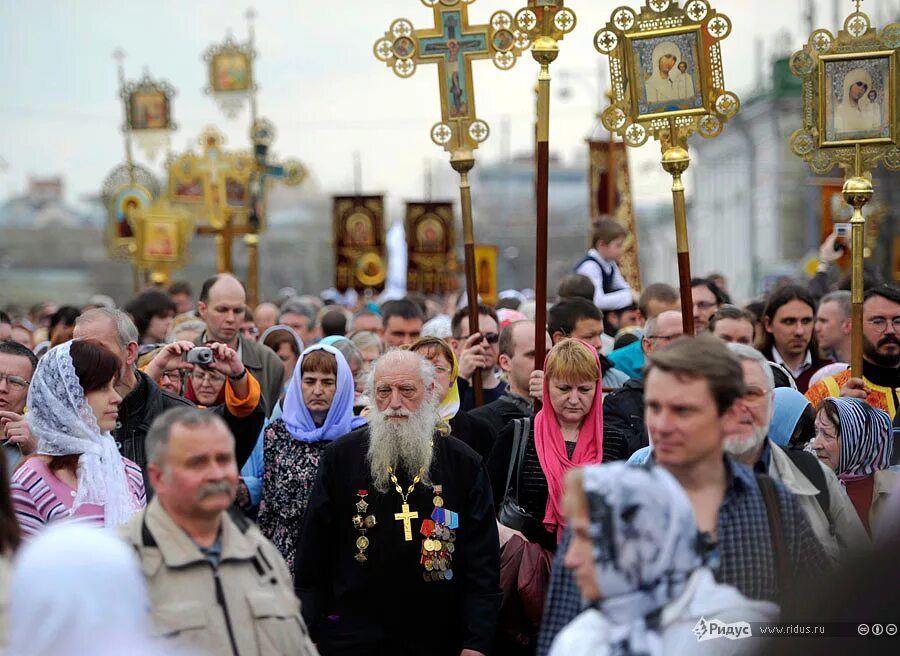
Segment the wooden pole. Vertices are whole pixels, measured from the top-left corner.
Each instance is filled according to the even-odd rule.
[[[468,179],[468,173],[474,167],[475,161],[473,153],[468,150],[460,149],[454,151],[451,155],[451,165],[460,175],[460,193],[465,263],[466,287],[468,302],[468,318],[470,335],[479,331],[478,302],[478,290],[476,274],[474,231],[471,200],[471,190]],[[483,401],[481,369],[476,369],[472,378],[472,384],[475,408],[481,406]]]
[[[662,166],[673,178],[672,190],[675,226],[677,255],[683,329],[685,335],[694,335],[694,328],[690,260],[684,192],[682,175],[688,168],[690,161],[688,151],[677,143],[677,129],[674,118],[669,118],[670,126],[668,143],[664,142],[663,147]]]
[[[536,243],[535,316],[535,369],[543,369],[546,352],[545,333],[547,325],[547,295],[548,227],[549,201],[549,149],[550,77],[549,66],[558,56],[558,45],[554,39],[547,37],[540,37],[535,42],[532,54],[541,67],[538,79],[536,170]]]

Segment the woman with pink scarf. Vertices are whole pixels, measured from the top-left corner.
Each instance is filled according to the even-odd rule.
[[[553,553],[562,536],[565,521],[562,509],[565,474],[570,468],[602,462],[602,373],[598,355],[593,347],[579,340],[565,339],[556,344],[547,355],[544,368],[543,407],[533,419],[516,420],[507,425],[500,434],[487,464],[499,519],[510,528],[520,532],[528,541],[537,543]],[[511,503],[518,505],[517,522],[509,522],[510,512],[501,512],[504,506],[509,509]],[[518,448],[514,450],[517,432],[520,436]]]

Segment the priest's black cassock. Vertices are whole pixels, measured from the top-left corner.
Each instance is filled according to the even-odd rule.
[[[369,430],[365,427],[335,441],[325,451],[299,540],[295,568],[295,584],[305,619],[323,656],[371,654],[457,656],[464,647],[490,654],[500,606],[498,537],[489,480],[481,458],[461,441],[436,434],[429,482],[439,487],[444,509],[459,514],[450,562],[451,579],[425,580],[432,575],[421,562],[424,536],[420,530],[435,508],[435,489],[419,482],[408,496],[409,510],[419,514],[412,522],[412,541],[405,541],[403,522],[394,517],[403,510],[401,497],[393,487],[385,495],[374,490],[366,457],[369,443]],[[360,532],[352,520],[355,515],[375,516],[376,524],[364,532],[368,542],[363,563],[357,560]],[[404,494],[412,482],[402,473],[397,477]],[[365,512],[359,513],[360,492],[367,492]]]

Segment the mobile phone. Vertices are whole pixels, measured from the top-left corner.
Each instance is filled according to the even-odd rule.
[[[851,227],[850,223],[834,223],[834,231],[835,235],[839,238],[849,238],[851,233]]]

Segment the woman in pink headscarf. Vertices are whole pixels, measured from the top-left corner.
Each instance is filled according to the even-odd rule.
[[[501,432],[488,461],[488,465],[498,517],[502,525],[520,532],[528,541],[538,543],[553,553],[563,533],[564,519],[562,508],[565,474],[572,467],[602,462],[602,409],[601,366],[596,350],[580,340],[565,339],[555,345],[546,357],[543,393],[543,409],[532,419],[522,419],[511,422]]]

